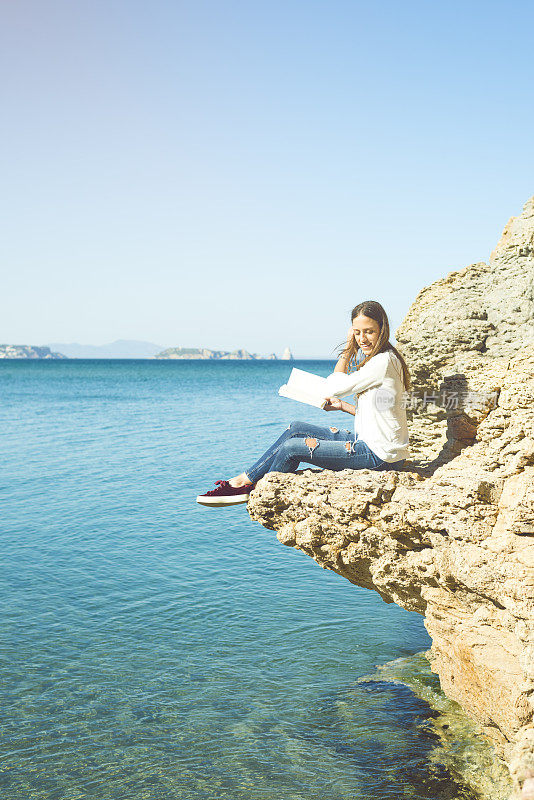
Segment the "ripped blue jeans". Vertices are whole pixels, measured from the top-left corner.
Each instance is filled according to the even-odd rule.
[[[392,463],[383,461],[363,442],[357,439],[355,432],[335,427],[323,427],[300,421],[293,421],[280,437],[265,452],[254,464],[245,471],[251,482],[255,483],[268,472],[295,472],[301,462],[309,463],[329,470],[358,469],[385,470],[399,468],[405,460]]]

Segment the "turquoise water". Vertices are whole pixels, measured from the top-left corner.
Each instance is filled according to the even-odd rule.
[[[383,800],[475,797],[453,770],[435,756],[441,745],[434,725],[438,712],[405,683],[382,679],[375,666],[401,658],[405,671],[421,672],[419,653],[430,645],[421,617],[402,610],[320,568],[306,556],[279,544],[274,534],[249,519],[245,506],[216,510],[197,506],[194,497],[220,479],[242,470],[296,417],[331,425],[348,417],[307,408],[276,396],[277,387],[288,378],[287,362],[180,362],[0,361],[1,402],[2,594],[2,695],[0,795],[6,800],[74,800],[80,798],[167,800]],[[329,362],[298,362],[301,367],[323,375],[332,370]],[[433,676],[424,679],[439,692]]]

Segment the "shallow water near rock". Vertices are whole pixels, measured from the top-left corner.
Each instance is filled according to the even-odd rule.
[[[512,792],[512,786],[508,769],[485,739],[480,736],[475,725],[456,703],[445,696],[440,687],[439,678],[429,670],[429,662],[424,653],[404,658],[400,658],[379,666],[374,674],[361,677],[357,682],[373,691],[384,682],[403,687],[422,701],[425,708],[429,709],[424,724],[435,744],[429,755],[429,760],[438,773],[443,771],[472,792],[475,797],[496,800],[509,800]]]
[[[500,773],[468,724],[459,723],[420,652],[431,645],[421,619],[321,569],[307,557],[281,545],[273,533],[250,521],[245,507],[211,510],[195,504],[195,495],[244,468],[295,418],[350,427],[347,415],[329,414],[277,397],[292,365],[284,362],[47,361],[0,362],[2,437],[2,667],[3,705],[0,786],[3,799],[75,800],[82,798],[169,800],[315,800],[472,799],[487,791],[469,775],[483,769],[497,791]],[[298,361],[298,366],[326,376],[332,363]]]

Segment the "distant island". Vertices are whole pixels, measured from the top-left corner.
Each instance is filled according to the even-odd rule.
[[[275,353],[264,356],[242,349],[238,349],[233,351],[213,350],[206,348],[195,348],[173,347],[165,349],[158,345],[149,342],[133,340],[118,340],[109,344],[103,345],[83,345],[76,343],[67,344],[55,343],[39,346],[5,344],[0,346],[0,359],[157,359],[161,360],[170,359],[193,360],[278,360]],[[293,360],[293,356],[289,347],[286,347],[280,360]]]
[[[64,359],[67,357],[60,353],[51,351],[49,347],[45,346],[15,345],[11,344],[0,345],[0,359]]]
[[[195,360],[203,359],[218,360],[260,360],[264,359],[271,360],[276,360],[277,356],[273,353],[267,356],[261,356],[257,354],[251,354],[247,350],[241,349],[233,351],[226,351],[212,350],[204,348],[188,348],[175,347],[169,348],[154,356],[157,359],[172,359]]]

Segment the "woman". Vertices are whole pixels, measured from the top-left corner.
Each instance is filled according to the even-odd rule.
[[[409,371],[402,356],[389,341],[389,324],[385,310],[377,301],[365,301],[354,308],[351,314],[352,324],[334,372],[326,378],[329,395],[325,410],[339,410],[354,416],[354,432],[297,421],[291,423],[288,428],[250,468],[228,481],[216,481],[217,488],[197,497],[197,503],[213,506],[233,505],[246,502],[256,482],[268,472],[295,472],[302,461],[331,470],[356,469],[386,470],[400,468],[409,455],[407,422],[403,395],[410,387]],[[353,393],[358,396],[357,406],[340,399]]]

